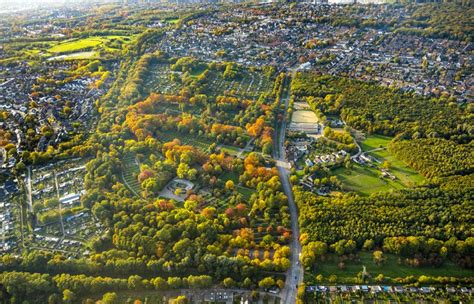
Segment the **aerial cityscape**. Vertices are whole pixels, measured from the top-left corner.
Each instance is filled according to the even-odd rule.
[[[239,303],[474,303],[474,2],[467,0],[435,1],[423,0],[206,1],[102,0],[0,0],[0,304],[123,303]]]

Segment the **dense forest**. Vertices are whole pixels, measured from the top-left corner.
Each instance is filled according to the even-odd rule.
[[[380,86],[376,84],[358,81],[346,78],[330,76],[323,76],[311,73],[298,73],[296,77],[292,82],[292,92],[298,97],[311,96],[311,104],[327,115],[332,114],[340,114],[347,124],[357,129],[371,133],[394,136],[398,135],[408,138],[444,137],[459,142],[470,142],[473,132],[471,107],[465,110],[448,98],[432,99],[409,93],[402,93],[396,90]]]
[[[473,191],[472,106],[458,104],[449,98],[428,98],[369,83],[338,77],[299,72],[292,82],[293,96],[307,102],[321,121],[327,122],[327,116],[338,116],[351,128],[371,134],[387,135],[394,137],[388,145],[388,151],[404,163],[424,175],[429,181],[424,185],[405,189],[374,193],[369,196],[361,196],[351,192],[328,196],[320,196],[294,185],[295,200],[299,208],[299,223],[302,230],[301,240],[303,247],[301,260],[307,271],[317,272],[330,255],[337,255],[343,270],[345,261],[356,261],[361,250],[374,251],[374,260],[385,254],[397,255],[400,263],[414,267],[431,266],[440,267],[448,260],[468,269],[473,267],[473,251],[474,239],[472,234],[473,212]],[[325,132],[325,137],[331,133]]]
[[[389,145],[389,149],[394,152],[397,157],[427,177],[435,177],[457,175],[466,175],[474,173],[474,149],[473,142],[466,144],[458,144],[448,140],[435,138],[429,139],[420,139],[406,140],[394,142]]]

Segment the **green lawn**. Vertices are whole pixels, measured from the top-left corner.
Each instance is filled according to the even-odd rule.
[[[54,56],[55,57],[51,57],[47,60],[69,60],[86,59],[90,59],[99,58],[99,56],[98,52],[92,51],[87,51],[83,52],[79,52],[62,55]]]
[[[422,183],[425,179],[423,176],[413,169],[409,167],[399,160],[392,154],[387,150],[380,150],[369,153],[372,156],[384,161],[388,161],[390,164],[390,172],[394,174],[399,180],[403,184],[408,187],[412,187]]]
[[[390,165],[389,172],[395,175],[398,179],[394,180],[386,178],[380,178],[381,172],[379,169],[354,164],[351,169],[341,168],[335,169],[333,172],[341,181],[346,190],[353,191],[363,195],[368,195],[377,192],[416,186],[423,182],[424,178],[417,172],[409,167],[399,160],[386,149],[387,144],[393,139],[391,137],[376,135],[370,135],[364,141],[360,143],[361,147],[364,152],[371,151],[375,149],[379,149],[368,154],[380,161],[379,167],[383,162],[388,161]]]
[[[104,42],[104,38],[100,37],[89,37],[83,39],[71,41],[64,42],[54,46],[49,49],[49,52],[55,53],[72,52],[88,48],[92,48],[97,46],[103,43]]]
[[[390,164],[390,172],[394,174],[398,178],[401,183],[407,187],[411,187],[419,184],[424,181],[424,177],[413,169],[410,168],[401,161],[399,160],[386,149],[387,144],[393,139],[390,137],[378,135],[369,135],[361,144],[363,151],[369,151],[383,147],[385,150],[379,150],[368,153],[372,156],[383,162],[384,161],[388,161]]]
[[[174,18],[170,19],[165,19],[164,22],[167,23],[172,24],[176,24],[179,20],[179,18]]]
[[[81,39],[68,40],[53,46],[47,51],[53,53],[58,53],[73,52],[90,48],[94,48],[107,42],[110,40],[115,39],[121,40],[126,43],[128,38],[127,36],[95,36],[91,37]]]
[[[233,172],[225,172],[219,176],[220,179],[224,181],[231,180],[235,183],[233,184],[238,184],[239,180],[239,175],[237,173]]]
[[[255,190],[248,188],[240,186],[237,186],[236,188],[239,193],[242,194],[242,195],[247,202],[249,200],[251,195],[255,192]]]
[[[330,256],[331,260],[321,263],[318,267],[316,271],[307,276],[308,282],[313,282],[316,275],[322,274],[326,280],[329,276],[333,274],[337,276],[339,283],[352,283],[352,281],[363,268],[365,265],[367,271],[373,278],[382,273],[386,277],[394,278],[399,277],[404,277],[412,275],[417,277],[422,275],[431,276],[474,277],[474,270],[462,268],[449,261],[445,262],[443,266],[438,268],[430,267],[411,267],[403,264],[399,265],[397,256],[389,254],[386,254],[387,260],[384,265],[378,266],[373,261],[372,252],[360,252],[359,255],[361,259],[361,263],[347,262],[344,270],[342,270],[338,267],[339,259],[334,255]]]
[[[193,69],[192,70],[190,73],[191,76],[196,77],[202,74],[207,68],[207,66],[205,65],[199,65],[197,68]]]
[[[386,145],[393,139],[390,137],[379,135],[370,135],[360,144],[363,151],[368,151],[382,147],[386,147]]]
[[[357,192],[362,195],[369,195],[372,193],[383,191],[387,191],[391,189],[400,189],[405,186],[398,181],[394,181],[387,179],[382,179],[379,172],[376,169],[354,164],[350,170],[343,167],[335,170],[333,172],[343,184],[343,187],[347,190]]]
[[[220,148],[222,152],[225,152],[231,155],[237,155],[239,153],[240,149],[240,148],[232,146],[224,145],[220,147]]]

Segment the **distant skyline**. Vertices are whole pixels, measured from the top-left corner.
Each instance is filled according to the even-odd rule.
[[[60,5],[69,3],[90,2],[117,2],[119,1],[109,0],[0,0],[0,5],[18,6],[23,5],[32,5],[53,4],[58,4]]]
[[[0,12],[18,11],[21,10],[33,9],[41,7],[56,6],[63,6],[71,4],[100,3],[120,2],[120,0],[60,0],[0,0]]]

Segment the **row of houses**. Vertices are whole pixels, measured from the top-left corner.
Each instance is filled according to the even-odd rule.
[[[311,286],[306,286],[306,293],[348,293],[355,292],[373,293],[375,294],[384,292],[385,293],[400,293],[398,294],[409,293],[434,294],[438,291],[445,291],[449,293],[453,293],[472,294],[472,288],[468,287],[455,287],[451,286],[445,288],[429,286],[419,287],[410,286],[368,285],[340,285],[334,286],[315,285]]]
[[[0,186],[0,253],[9,251],[16,246],[16,239],[14,233],[15,218],[13,214],[13,210],[14,206],[12,200],[13,197],[19,190],[14,180],[9,179]]]

